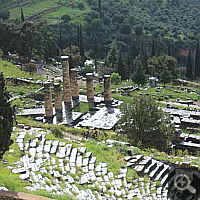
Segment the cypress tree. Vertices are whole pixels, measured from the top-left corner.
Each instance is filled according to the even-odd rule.
[[[120,74],[118,75],[120,75],[122,80],[125,80],[127,77],[126,73],[126,69],[123,61],[121,47],[118,52],[118,57],[117,68],[116,72]]]
[[[11,102],[7,100],[11,99],[10,98],[9,92],[8,92],[6,87],[5,86],[5,81],[4,76],[2,71],[0,74],[0,114],[1,118],[0,116],[0,161],[3,157],[3,154],[7,151],[9,150],[9,146],[14,142],[10,139],[13,126],[13,125],[14,111],[15,113],[14,107],[11,106]]]
[[[69,55],[69,72],[71,75],[71,69],[74,68],[74,63],[73,56],[71,55]]]
[[[165,88],[165,84],[170,83],[171,79],[171,74],[166,65],[165,64],[162,72],[161,72],[160,76],[160,80],[163,84],[164,82],[164,86]]]
[[[141,61],[139,60],[137,64],[136,70],[135,71],[132,76],[132,78],[133,82],[134,82],[139,85],[141,84],[143,86],[146,82],[146,77],[145,72],[142,67]]]
[[[151,58],[156,55],[155,50],[155,44],[154,37],[153,35],[152,45]]]
[[[197,40],[197,45],[195,59],[195,71],[194,69],[195,75],[195,79],[198,78],[200,78],[200,52],[199,41],[199,37]]]
[[[130,76],[133,72],[133,59],[131,50],[132,50],[130,46],[128,49],[128,51],[126,57],[127,72],[128,80],[130,77]]]
[[[60,43],[61,55],[63,55],[63,48],[62,37],[61,28],[59,28],[60,36]]]
[[[21,21],[24,22],[24,16],[23,11],[21,6]]]
[[[97,58],[99,54],[99,45],[98,44],[96,34],[94,37],[94,43],[92,47],[92,54],[95,58],[95,69],[97,72]]]
[[[102,18],[101,9],[101,0],[99,0],[99,8],[100,20]]]
[[[110,51],[108,53],[108,60],[110,61],[111,65],[112,68],[115,69],[116,69],[117,54],[117,49],[116,40],[114,40],[111,44]]]
[[[69,49],[71,53],[71,38],[69,34]]]
[[[79,25],[77,23],[77,45],[79,48],[80,44],[80,34]]]
[[[168,51],[167,55],[171,56],[171,46],[169,40],[168,42]]]
[[[187,60],[186,73],[186,77],[190,80],[192,80],[192,62],[191,53],[189,49],[189,52]]]
[[[46,42],[45,51],[45,57],[46,63],[49,63],[49,47],[48,42]]]
[[[80,55],[82,57],[84,57],[84,49],[83,40],[82,31],[82,27],[80,23],[79,35],[80,39],[79,41]]]
[[[161,41],[160,36],[157,42],[157,55],[160,56],[161,54]]]

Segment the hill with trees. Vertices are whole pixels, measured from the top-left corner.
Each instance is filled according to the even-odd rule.
[[[103,0],[65,1],[48,1],[50,0],[38,1],[21,1],[21,3],[14,1],[1,1],[0,8],[1,6],[0,16],[2,20],[0,23],[1,31],[6,39],[1,38],[2,44],[0,45],[4,53],[16,51],[21,55],[30,59],[30,57],[40,57],[47,61],[49,57],[56,57],[63,53],[70,54],[73,61],[73,65],[81,65],[85,59],[90,58],[97,60],[101,59],[105,61],[105,67],[119,73],[123,79],[130,78],[139,60],[140,60],[147,74],[150,74],[147,61],[153,55],[161,57],[164,53],[174,57],[177,61],[177,65],[180,69],[186,65],[189,49],[191,49],[191,55],[194,60],[197,45],[197,39],[200,32],[200,2],[197,0],[178,0],[174,1],[170,0],[111,0],[107,1]],[[125,74],[121,73],[118,68],[119,65],[125,68]],[[55,44],[55,40],[57,46],[64,51],[59,53]],[[28,28],[34,32],[32,37]],[[53,45],[52,50],[48,49]],[[13,35],[16,31],[18,35]],[[47,41],[50,37],[52,41]],[[7,26],[11,28],[2,28]],[[12,37],[14,41],[10,41]],[[21,5],[22,2],[26,4]]]

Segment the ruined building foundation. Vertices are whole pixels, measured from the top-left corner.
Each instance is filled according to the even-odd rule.
[[[71,69],[71,91],[72,99],[75,105],[76,104],[79,102],[79,89],[77,79],[77,70],[75,69]]]
[[[104,100],[106,104],[110,104],[111,102],[111,82],[110,75],[104,75]]]
[[[57,118],[61,119],[62,117],[62,95],[61,90],[60,83],[54,83],[54,93],[55,109],[57,117]]]
[[[94,93],[93,78],[93,73],[87,73],[86,75],[86,79],[87,93],[87,100],[91,102],[94,102]]]
[[[66,107],[65,107],[66,109],[71,108],[71,98],[70,83],[69,69],[69,65],[68,58],[70,56],[61,56],[62,64],[63,81],[63,96],[64,102]]]
[[[49,122],[50,121],[53,119],[53,111],[52,98],[51,87],[51,83],[49,82],[45,82],[44,85],[44,92],[45,106],[45,110],[46,118]]]

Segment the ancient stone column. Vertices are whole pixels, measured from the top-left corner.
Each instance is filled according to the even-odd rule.
[[[54,99],[55,105],[56,115],[59,119],[62,118],[62,95],[61,90],[60,83],[54,83]]]
[[[71,107],[71,98],[70,83],[69,69],[68,56],[61,56],[62,64],[63,81],[63,97],[65,105],[67,105],[68,108]]]
[[[79,89],[77,79],[77,73],[76,69],[71,69],[71,91],[72,99],[76,105],[79,101]]]
[[[93,79],[93,73],[87,73],[86,75],[86,79],[87,93],[87,100],[93,102],[94,102],[94,94]]]
[[[44,94],[45,106],[45,110],[46,118],[49,122],[50,121],[53,119],[53,111],[52,98],[51,87],[51,83],[49,82],[45,82],[44,85]]]
[[[104,101],[107,105],[107,103],[111,103],[111,82],[110,75],[104,75]]]

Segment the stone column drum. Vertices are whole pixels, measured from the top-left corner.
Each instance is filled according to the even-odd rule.
[[[93,79],[93,73],[87,73],[86,75],[86,79],[87,93],[87,100],[93,102],[94,102],[94,94]]]
[[[79,89],[77,79],[77,70],[75,69],[71,69],[71,90],[72,100],[76,103],[80,102],[79,101]]]
[[[69,69],[68,56],[61,56],[62,64],[63,81],[63,95],[64,103],[70,106],[71,106],[71,98],[70,83]]]
[[[45,82],[44,85],[44,95],[45,105],[45,109],[46,119],[50,119],[49,120],[53,119],[53,111],[52,98],[51,87],[51,83],[49,82]]]
[[[111,82],[110,75],[104,75],[104,102],[106,103],[110,103],[111,101]]]
[[[55,106],[56,114],[58,117],[62,117],[62,95],[61,90],[60,83],[54,83],[54,98]]]

